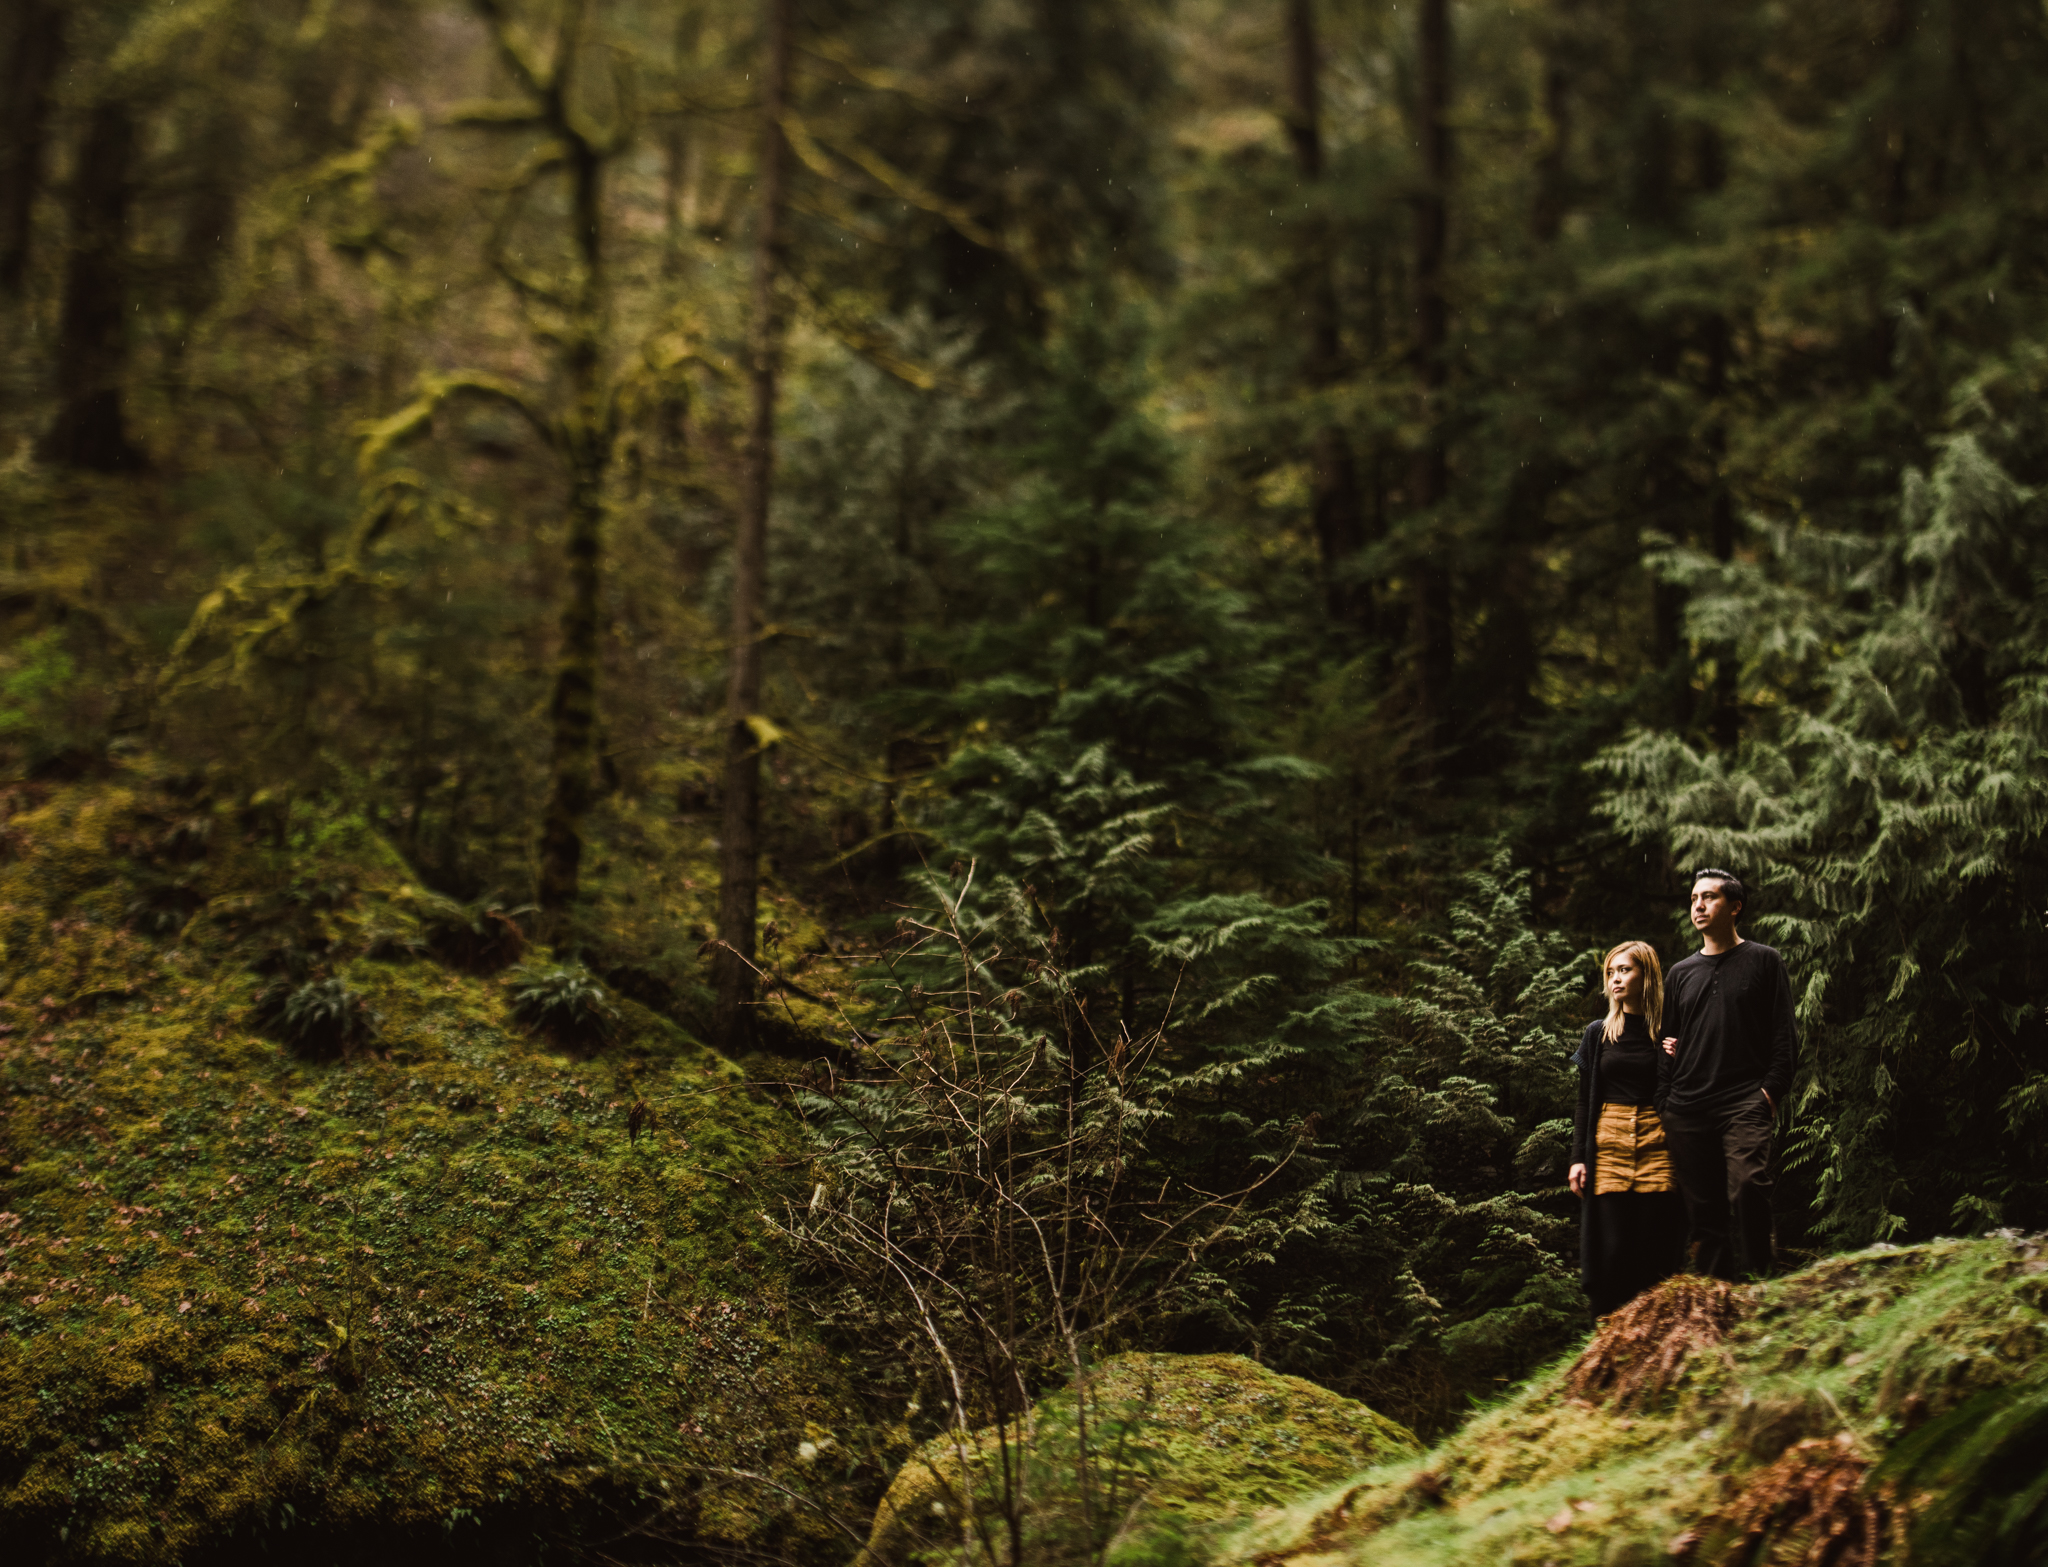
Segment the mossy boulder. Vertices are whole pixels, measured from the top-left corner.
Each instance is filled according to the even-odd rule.
[[[1413,1434],[1365,1406],[1301,1379],[1274,1373],[1241,1356],[1130,1353],[1110,1359],[1036,1406],[1021,1435],[982,1430],[967,1447],[964,1466],[959,1444],[941,1435],[906,1461],[878,1510],[863,1560],[867,1567],[890,1567],[951,1554],[959,1546],[962,1519],[970,1505],[985,1518],[1002,1512],[1006,1490],[1018,1497],[1038,1554],[1061,1555],[1064,1534],[1092,1526],[1101,1539],[1127,1541],[1268,1509],[1370,1465],[1413,1454],[1421,1449]]]
[[[307,1562],[484,1549],[505,1560],[600,1535],[614,1557],[705,1541],[803,1553],[822,1527],[769,1486],[720,1477],[790,1473],[805,1425],[840,1412],[844,1373],[791,1316],[785,1263],[757,1216],[804,1161],[786,1121],[720,1056],[662,1017],[616,997],[617,1029],[597,1056],[568,1055],[514,1017],[508,982],[425,959],[418,892],[402,860],[362,821],[299,809],[292,818],[181,799],[143,780],[0,797],[0,1533],[11,1561],[225,1562],[277,1550]],[[263,1031],[262,993],[299,972],[361,998],[365,1034],[341,1059],[320,1059]]]
[[[1850,1253],[1736,1294],[1740,1320],[1721,1342],[1694,1348],[1653,1399],[1574,1396],[1573,1360],[1564,1361],[1424,1455],[1362,1473],[1250,1523],[1214,1543],[1212,1564],[1257,1563],[1261,1567],[1446,1567],[1471,1563],[1571,1567],[1687,1559],[1796,1560],[1817,1535],[1836,1530],[1837,1560],[1890,1559],[1924,1497],[1889,1491],[1873,1472],[1902,1437],[1981,1394],[2034,1375],[2048,1349],[2048,1243],[2004,1234]],[[1698,1290],[1698,1281],[1675,1280],[1665,1291]],[[1802,1512],[1818,1496],[1827,1506],[1815,1517]]]

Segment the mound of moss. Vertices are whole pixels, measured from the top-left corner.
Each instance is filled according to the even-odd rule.
[[[784,1267],[755,1216],[803,1152],[731,1065],[663,1018],[616,994],[604,997],[608,1026],[571,1047],[515,1013],[515,937],[465,946],[446,909],[363,822],[252,803],[209,802],[143,780],[0,795],[0,1533],[15,1561],[224,1562],[281,1551],[308,1562],[487,1549],[502,1560],[598,1538],[611,1558],[672,1554],[680,1541],[804,1551],[821,1527],[777,1490],[807,1426],[831,1419],[843,1374],[791,1320]],[[514,916],[470,910],[469,923],[489,937]]]
[[[2048,1247],[2015,1235],[1847,1254],[1770,1283],[1735,1292],[1740,1319],[1719,1343],[1696,1346],[1661,1387],[1627,1400],[1573,1394],[1589,1380],[1563,1363],[1423,1456],[1372,1470],[1255,1521],[1218,1543],[1216,1561],[1305,1566],[1437,1567],[1473,1563],[1603,1567],[1677,1559],[1765,1561],[1895,1559],[1925,1495],[1888,1486],[1878,1465],[1900,1439],[1984,1390],[2013,1385],[2048,1353]]]
[[[943,1436],[925,1445],[902,1467],[877,1513],[863,1562],[874,1567],[949,1556],[961,1546],[960,1522],[970,1506],[986,1527],[1012,1503],[1023,1519],[1027,1551],[1034,1556],[1090,1556],[1105,1543],[1138,1541],[1266,1508],[1373,1464],[1420,1451],[1413,1434],[1367,1407],[1298,1378],[1275,1374],[1238,1355],[1132,1354],[1112,1358],[1036,1406],[1021,1435],[984,1430],[965,1448]]]

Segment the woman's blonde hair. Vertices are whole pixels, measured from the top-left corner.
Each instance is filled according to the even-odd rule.
[[[1644,974],[1642,1005],[1646,1022],[1653,1032],[1660,1026],[1663,1008],[1663,980],[1660,960],[1652,947],[1639,940],[1618,944],[1603,959],[1601,975],[1604,993],[1609,970],[1617,958],[1625,956],[1633,959]],[[1623,1029],[1624,1013],[1620,1000],[1608,993],[1609,1008],[1604,1027],[1604,1037],[1611,1041],[1619,1038]]]

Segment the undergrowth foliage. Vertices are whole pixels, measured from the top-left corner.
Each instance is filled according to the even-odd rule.
[[[535,913],[530,907],[509,908],[489,902],[467,904],[429,894],[416,897],[424,940],[433,953],[444,962],[471,973],[493,974],[518,962],[527,950],[527,940],[521,920]]]
[[[1173,1347],[1232,1349],[1328,1383],[1423,1431],[1441,1429],[1468,1396],[1488,1394],[1558,1353],[1583,1323],[1584,1303],[1569,1254],[1574,1229],[1558,1198],[1572,1092],[1568,1061],[1585,1013],[1589,962],[1569,938],[1538,930],[1526,880],[1503,856],[1466,881],[1443,935],[1391,999],[1349,976],[1371,945],[1331,934],[1322,904],[1286,905],[1253,891],[1203,891],[1161,846],[1186,807],[1170,786],[1141,784],[1100,745],[1059,766],[1037,751],[981,754],[982,786],[955,821],[961,838],[984,857],[959,916],[1013,967],[1040,944],[1101,1044],[1089,1047],[1096,1060],[1143,1038],[1174,1089],[1171,1118],[1155,1140],[1159,1171],[1218,1193],[1261,1180],[1197,1266],[1193,1308],[1173,1327]]]
[[[1585,1304],[1570,1257],[1574,1217],[1558,1198],[1572,1094],[1568,1060],[1585,1016],[1590,962],[1567,937],[1537,929],[1526,878],[1502,857],[1467,879],[1431,952],[1409,966],[1403,991],[1386,1000],[1343,993],[1282,1036],[1297,1047],[1274,1069],[1284,1094],[1317,1106],[1286,1199],[1261,1202],[1243,1220],[1240,1251],[1218,1254],[1214,1302],[1257,1330],[1262,1354],[1331,1383],[1428,1434],[1443,1429],[1470,1396],[1487,1396],[1557,1354],[1583,1329]],[[1334,1016],[1343,1020],[1333,1039],[1312,1026]]]
[[[1095,1407],[1085,1372],[1108,1350],[1148,1336],[1186,1309],[1199,1262],[1263,1178],[1247,1160],[1234,1187],[1210,1191],[1176,1166],[1170,1147],[1199,1080],[1174,1062],[1170,1013],[1149,1032],[1101,1034],[1088,1014],[1089,988],[1057,962],[1058,944],[1026,887],[967,868],[958,883],[926,878],[934,918],[905,917],[885,971],[870,983],[851,1038],[856,1066],[797,1086],[796,1097],[816,1144],[812,1193],[787,1205],[777,1224],[814,1277],[813,1306],[824,1329],[861,1348],[877,1404],[894,1399],[912,1439],[935,1434],[960,1480],[930,1518],[908,1522],[931,1546],[1014,1567],[1041,1548],[1046,1528],[1072,1529],[1080,1558],[1099,1558],[1127,1509],[1126,1423]],[[1057,1455],[1033,1447],[1032,1405],[1061,1382],[1074,1390],[1071,1448]],[[1072,1499],[1076,1517],[1034,1506],[1046,1487]]]

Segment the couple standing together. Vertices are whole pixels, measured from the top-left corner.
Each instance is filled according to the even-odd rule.
[[[1792,1084],[1797,1038],[1789,977],[1779,952],[1736,932],[1747,898],[1739,878],[1721,869],[1696,872],[1689,909],[1704,946],[1663,975],[1655,951],[1644,942],[1624,942],[1605,957],[1606,1019],[1589,1025],[1572,1062],[1579,1070],[1578,1108],[1568,1185],[1582,1200],[1582,1274],[1595,1316],[1605,1316],[1673,1273],[1689,1270],[1731,1280],[1768,1273],[1772,1260],[1771,1159],[1774,1122]]]

